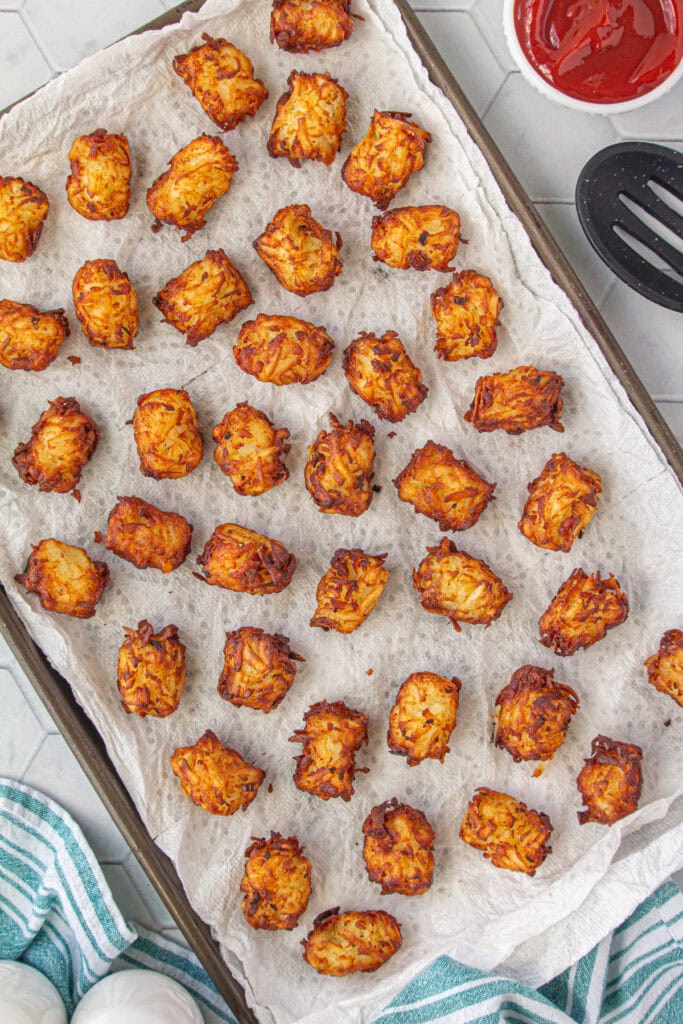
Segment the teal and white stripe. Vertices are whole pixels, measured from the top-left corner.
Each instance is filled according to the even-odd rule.
[[[42,971],[58,987],[69,1012],[88,989],[112,968],[131,967],[153,969],[168,974],[188,989],[203,1010],[208,1021],[234,1021],[197,959],[180,945],[123,920],[100,869],[78,826],[57,804],[28,787],[0,778],[0,959],[20,959]],[[660,887],[631,917],[576,964],[537,991],[510,979],[472,969],[443,955],[425,970],[375,1019],[375,1024],[656,1024],[683,1024],[683,897],[672,881]],[[332,1008],[327,1018],[334,1024]]]
[[[639,907],[630,918],[577,963],[540,989],[534,990],[518,982],[469,968],[446,957],[439,958],[406,988],[375,1020],[377,1024],[521,1024],[683,1024],[683,895],[672,881],[662,886]]]
[[[44,973],[58,988],[69,1013],[89,988],[113,967],[143,967],[167,973],[189,990],[211,1020],[233,1021],[232,1016],[195,956],[177,944],[125,921],[116,905],[101,870],[78,826],[61,807],[31,788],[0,777],[0,959],[20,959]]]

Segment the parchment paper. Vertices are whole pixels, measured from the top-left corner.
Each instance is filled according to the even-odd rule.
[[[73,330],[57,361],[43,374],[1,371],[1,513],[5,531],[0,574],[21,617],[92,718],[151,833],[175,863],[192,903],[211,927],[262,1022],[368,1020],[420,967],[444,952],[486,969],[509,959],[509,971],[536,984],[567,965],[625,915],[640,897],[683,861],[681,711],[647,685],[642,663],[666,629],[680,624],[682,516],[680,487],[565,297],[553,284],[455,113],[427,79],[389,0],[356,0],[362,18],[347,45],[316,56],[289,56],[268,43],[269,5],[208,0],[202,12],[161,33],[132,38],[88,60],[12,111],[0,124],[1,173],[22,175],[47,189],[52,207],[36,256],[23,265],[2,264],[2,295],[46,308],[67,307]],[[408,111],[433,135],[424,170],[412,178],[396,203],[446,203],[461,212],[464,239],[456,264],[490,274],[505,301],[498,350],[490,360],[443,364],[435,359],[428,297],[447,275],[396,272],[372,261],[368,240],[374,207],[341,184],[340,167],[351,146],[365,131],[374,108]],[[171,57],[199,43],[202,30],[227,37],[248,52],[271,95],[256,117],[224,137],[241,164],[230,192],[212,210],[207,227],[183,245],[171,227],[153,235],[143,192],[178,148],[200,133],[216,131],[171,68]],[[488,561],[516,595],[497,623],[455,632],[446,619],[423,613],[411,584],[411,570],[440,536],[437,526],[398,500],[391,481],[428,438],[451,446],[497,486],[496,499],[473,529],[454,538],[463,549]],[[431,390],[420,410],[395,428],[377,423],[377,492],[370,510],[358,520],[320,514],[302,485],[306,450],[333,410],[342,419],[374,416],[348,388],[341,370],[341,351],[360,330],[397,330]],[[527,662],[548,666],[578,691],[582,704],[564,745],[540,779],[490,744],[493,700],[514,669]],[[335,165],[292,168],[267,156],[264,141],[290,69],[330,70],[350,92],[349,130]],[[352,802],[320,802],[293,787],[290,737],[311,702],[341,699],[370,715],[370,743],[357,760],[371,772],[358,776]],[[299,928],[287,934],[252,932],[242,920],[239,887],[248,838],[272,830],[299,836],[313,863],[313,897]],[[380,897],[363,870],[361,824],[372,805],[394,795],[423,809],[437,832],[435,884],[422,898]],[[82,478],[83,499],[40,493],[22,483],[8,460],[51,398],[74,395],[101,426],[102,442]],[[175,622],[188,649],[188,683],[179,711],[165,720],[127,718],[119,704],[114,671],[122,627],[144,617],[157,626]],[[248,279],[256,304],[195,349],[160,319],[150,300],[167,279],[218,245],[223,247]],[[230,351],[241,322],[259,312],[294,314],[325,325],[338,343],[333,364],[316,384],[277,389],[239,371]],[[467,800],[479,784],[506,790],[551,815],[553,852],[533,879],[494,869],[457,837]],[[342,233],[344,270],[330,291],[301,300],[281,290],[250,245],[280,205],[306,201],[323,224]],[[516,529],[527,487],[553,452],[562,451],[601,474],[604,485],[597,516],[569,556],[535,549]],[[336,980],[319,977],[302,960],[299,942],[319,912],[337,904],[346,909],[384,906],[403,922],[404,947],[379,973]],[[477,376],[531,362],[565,377],[564,436],[543,428],[518,437],[479,434],[463,421]],[[576,565],[615,573],[632,602],[629,620],[588,651],[562,660],[538,644],[538,618],[562,582]],[[292,585],[279,595],[261,599],[208,587],[193,577],[194,559],[216,524],[233,520],[281,539],[300,560]],[[285,702],[270,716],[228,705],[216,695],[225,631],[244,625],[284,632],[306,660]],[[140,475],[129,423],[138,394],[161,386],[188,387],[208,443],[202,465],[185,480],[156,482]],[[213,462],[210,430],[228,408],[245,399],[291,430],[290,479],[258,499],[237,496]],[[463,682],[458,722],[446,761],[412,768],[386,750],[387,715],[399,684],[417,669],[459,676]],[[107,559],[113,578],[94,619],[84,622],[46,613],[12,581],[36,541],[52,535]],[[100,127],[128,134],[134,159],[133,206],[123,222],[91,223],[74,214],[63,195],[69,145],[76,135]],[[194,742],[207,727],[267,771],[267,781],[246,814],[214,819],[185,799],[168,765],[174,747]],[[195,527],[192,556],[172,575],[137,570],[93,543],[118,495],[133,494],[186,515]],[[82,261],[113,257],[130,275],[141,301],[141,329],[133,353],[90,349],[72,312],[70,282]],[[387,553],[392,575],[378,608],[362,629],[347,637],[308,628],[317,582],[339,545]],[[577,825],[576,776],[597,732],[643,746],[645,786],[639,811],[611,828]]]

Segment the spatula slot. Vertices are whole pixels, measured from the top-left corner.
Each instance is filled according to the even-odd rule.
[[[678,252],[683,254],[683,220],[666,205],[658,201],[655,205],[651,204],[646,205],[641,201],[640,196],[636,197],[631,194],[621,191],[618,196],[621,203],[628,210],[646,226],[658,235]],[[659,215],[661,206],[664,206],[672,221],[662,219]],[[670,225],[676,224],[678,231]]]
[[[676,213],[683,218],[683,193],[676,188],[674,182],[667,183],[654,178],[648,180],[647,185],[658,198],[672,209]]]
[[[639,256],[654,268],[659,271],[665,273],[675,281],[683,285],[683,274],[679,273],[665,261],[654,252],[637,237],[629,233],[622,225],[615,223],[612,227],[615,234]]]

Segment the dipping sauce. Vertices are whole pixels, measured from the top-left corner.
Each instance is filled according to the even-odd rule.
[[[514,15],[516,33],[521,47],[532,66],[551,85],[572,98],[595,103],[614,103],[633,99],[649,92],[661,84],[676,67],[683,56],[682,11],[678,0],[516,0]]]

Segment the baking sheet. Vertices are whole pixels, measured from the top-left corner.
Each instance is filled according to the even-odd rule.
[[[350,994],[347,1004],[380,1005],[420,964],[444,949],[486,967],[578,904],[611,863],[620,830],[582,829],[573,823],[573,778],[597,730],[641,742],[658,733],[669,706],[642,684],[641,662],[681,605],[679,592],[657,586],[663,574],[676,582],[674,551],[659,541],[681,509],[675,481],[592,347],[565,297],[552,285],[450,108],[436,93],[418,97],[413,87],[429,90],[421,70],[382,28],[375,11],[402,41],[397,14],[385,3],[361,10],[366,18],[345,48],[315,58],[287,56],[264,46],[268,9],[238,6],[233,21],[220,16],[207,30],[244,44],[272,93],[256,120],[226,137],[242,165],[233,187],[205,230],[184,247],[170,231],[138,241],[149,222],[142,189],[162,168],[162,158],[209,125],[189,94],[159,62],[191,43],[134,40],[86,64],[11,116],[27,116],[39,155],[31,160],[31,142],[17,148],[23,170],[57,196],[39,253],[17,273],[10,296],[46,306],[64,304],[72,274],[85,257],[112,256],[128,269],[147,311],[136,353],[96,353],[75,332],[64,352],[83,356],[75,369],[63,360],[15,387],[23,400],[9,414],[6,449],[24,438],[49,396],[74,393],[108,430],[83,482],[83,504],[76,510],[71,498],[28,493],[28,531],[12,538],[4,578],[22,565],[30,540],[50,533],[89,546],[118,493],[137,493],[194,520],[197,553],[216,522],[233,519],[281,537],[300,558],[300,568],[289,591],[264,601],[215,592],[192,579],[190,563],[169,577],[140,573],[108,555],[115,582],[92,623],[54,622],[16,593],[19,610],[91,712],[150,827],[175,861],[198,910],[232,945],[227,962],[248,976],[253,999],[269,1001],[277,1020]],[[435,136],[425,169],[398,198],[406,202],[446,201],[462,213],[468,265],[491,273],[506,301],[499,351],[487,364],[444,366],[434,360],[427,294],[443,281],[441,275],[402,275],[372,264],[367,244],[372,207],[340,185],[332,196],[328,187],[352,141],[363,133],[372,109],[358,96],[351,105],[350,129],[337,165],[293,171],[260,155],[274,105],[291,67],[330,69],[353,94],[353,61],[370,68],[378,39],[394,53],[365,93],[386,109],[409,108]],[[431,387],[429,400],[388,439],[389,426],[378,429],[378,479],[383,490],[362,520],[335,523],[312,508],[300,480],[306,449],[331,407],[340,416],[367,414],[342,380],[339,350],[327,376],[306,390],[263,386],[237,372],[228,350],[236,325],[189,351],[169,327],[158,326],[148,300],[161,283],[210,247],[222,244],[244,271],[262,311],[291,312],[327,324],[340,349],[361,329],[398,329]],[[250,833],[272,827],[298,833],[314,862],[316,894],[306,919],[349,896],[392,909],[406,926],[404,949],[379,975],[339,982],[316,978],[298,959],[299,930],[279,941],[245,931],[236,899],[243,850]],[[390,482],[416,446],[429,437],[451,444],[498,485],[498,500],[459,543],[489,561],[518,595],[496,625],[455,636],[447,622],[424,615],[410,589],[410,571],[439,531],[397,501]],[[207,428],[238,400],[252,400],[294,434],[289,483],[260,499],[236,498],[209,459],[186,481],[149,482],[138,475],[128,420],[144,374],[144,387],[187,384]],[[526,661],[558,665],[558,676],[578,688],[584,706],[560,755],[541,781],[487,746],[492,698],[514,668]],[[82,120],[109,112],[108,128],[126,130],[138,160],[137,204],[121,225],[80,224],[61,197],[65,147],[40,132],[77,84],[85,97],[59,116],[66,138],[96,126]],[[359,778],[355,800],[345,807],[316,804],[291,786],[288,737],[309,703],[322,697],[341,698],[371,713],[370,775]],[[178,622],[191,654],[189,687],[178,714],[165,722],[131,722],[119,711],[111,674],[121,625],[144,615]],[[434,890],[417,901],[377,897],[359,862],[359,825],[371,804],[395,793],[424,807],[441,837]],[[533,882],[495,872],[455,838],[467,796],[478,783],[507,788],[550,813],[558,831],[553,855]],[[576,559],[534,550],[515,530],[527,482],[559,442],[569,453],[602,473],[607,493]],[[279,204],[318,199],[321,220],[344,235],[345,270],[330,293],[301,301],[278,290],[248,245]],[[566,436],[540,431],[521,438],[479,437],[461,420],[478,374],[532,360],[562,372],[567,382]],[[241,820],[211,821],[184,801],[165,765],[173,746],[192,741],[208,725],[268,770],[275,792],[260,797]],[[295,690],[269,719],[221,704],[215,695],[223,630],[247,623],[285,631],[308,661]],[[411,671],[424,667],[461,675],[464,683],[460,722],[446,764],[408,770],[382,749],[386,715],[397,685]],[[562,662],[537,645],[536,619],[574,564],[616,572],[635,606],[628,623],[586,654]],[[393,578],[373,619],[352,638],[321,636],[305,628],[318,578],[341,543],[389,551]],[[665,735],[655,778],[647,777],[641,812],[623,824],[628,831],[662,815],[680,783],[680,762],[669,761],[676,724]],[[127,116],[119,88],[112,108],[110,79],[97,88],[105,57],[122,83],[142,53],[136,114]],[[22,487],[9,471],[5,504],[11,515]],[[117,392],[103,400],[102,385],[115,371]],[[350,849],[340,856],[337,832],[346,826]],[[151,760],[151,786],[134,762]],[[264,997],[272,971],[273,954],[282,968]],[[69,648],[87,643],[75,665]],[[154,75],[154,95],[144,88],[147,74]],[[152,124],[163,109],[162,135]]]

